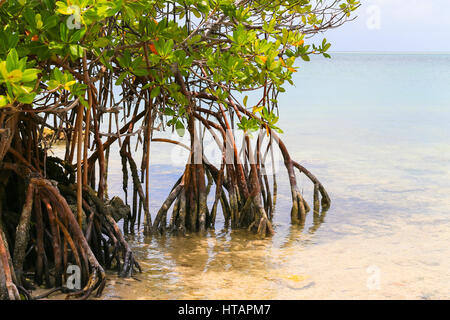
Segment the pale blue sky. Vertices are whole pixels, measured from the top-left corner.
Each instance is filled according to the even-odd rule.
[[[357,12],[358,18],[340,28],[327,32],[323,35],[332,43],[331,51],[383,51],[432,52],[450,52],[450,0],[361,0],[361,6]]]

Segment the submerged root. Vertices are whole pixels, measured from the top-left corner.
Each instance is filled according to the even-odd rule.
[[[160,208],[154,221],[153,228],[154,232],[163,233],[167,231],[176,234],[183,235],[187,232],[202,232],[214,228],[219,204],[221,205],[225,220],[230,222],[235,227],[251,230],[262,236],[273,235],[274,231],[272,225],[271,220],[262,204],[261,198],[256,195],[249,195],[245,199],[241,194],[239,202],[237,196],[233,196],[233,192],[238,192],[237,188],[233,188],[228,184],[222,183],[223,178],[219,177],[224,173],[219,171],[213,171],[211,163],[203,166],[204,177],[197,173],[202,171],[196,166],[187,165],[184,173],[172,190]],[[195,176],[197,180],[208,176],[206,173],[210,174],[212,178],[211,183],[215,183],[216,188],[214,203],[209,211],[206,201],[210,188],[203,189],[197,188],[192,184]],[[169,225],[167,225],[167,215],[173,204],[172,214]],[[229,203],[234,203],[232,212]]]
[[[277,183],[274,175],[272,190],[267,176],[265,172],[265,162],[266,156],[270,150],[273,159],[273,145],[278,144],[288,173],[292,199],[291,220],[293,224],[304,224],[307,213],[312,210],[298,188],[296,175],[294,169],[307,176],[314,185],[313,212],[327,211],[330,206],[331,201],[325,189],[318,179],[298,163],[291,159],[286,147],[277,135],[271,131],[271,140],[263,157],[260,146],[263,135],[259,135],[255,152],[251,149],[248,136],[245,137],[243,150],[238,154],[235,140],[224,132],[220,126],[196,115],[210,132],[214,127],[222,134],[223,142],[214,134],[217,143],[223,150],[227,147],[231,154],[222,153],[222,163],[219,169],[208,162],[203,152],[194,129],[191,133],[192,144],[190,148],[177,142],[166,139],[154,139],[157,141],[173,143],[182,146],[190,151],[189,161],[182,176],[174,186],[159,210],[152,227],[153,232],[163,233],[167,231],[177,234],[184,234],[188,232],[202,232],[215,226],[217,211],[220,203],[226,225],[230,225],[234,228],[244,228],[261,236],[269,236],[274,234],[272,219],[274,214],[277,194]],[[214,201],[210,210],[206,201],[213,184],[215,188]],[[169,225],[167,225],[167,216],[172,204],[173,208]],[[209,182],[205,188],[205,180]],[[189,128],[195,128],[192,123]]]

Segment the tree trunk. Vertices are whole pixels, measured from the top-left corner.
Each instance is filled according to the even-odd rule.
[[[4,157],[8,151],[9,148],[15,133],[19,117],[17,113],[11,114],[4,111],[0,111],[0,162],[2,162]]]

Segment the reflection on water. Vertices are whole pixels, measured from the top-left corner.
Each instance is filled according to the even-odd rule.
[[[146,241],[134,241],[134,250],[140,260],[143,271],[135,280],[120,279],[111,274],[113,280],[109,282],[105,291],[104,299],[293,299],[386,298],[391,299],[450,298],[450,265],[448,244],[450,240],[450,222],[444,218],[426,219],[422,217],[408,221],[393,218],[391,232],[380,232],[352,235],[327,243],[314,245],[313,235],[302,233],[301,228],[290,226],[281,243],[275,243],[274,239],[260,240],[239,231],[210,233],[208,237],[191,236],[187,238],[163,237]],[[379,270],[379,290],[370,287],[371,269]]]
[[[128,238],[144,271],[133,279],[118,279],[112,272],[103,299],[338,299],[368,298],[383,299],[450,299],[450,89],[450,55],[376,55],[336,54],[332,60],[315,60],[302,66],[295,79],[297,88],[290,88],[282,98],[280,125],[285,132],[284,139],[293,157],[311,170],[322,182],[330,194],[332,206],[326,215],[316,216],[310,213],[304,226],[290,226],[290,196],[286,173],[282,170],[277,178],[279,193],[274,221],[276,236],[262,240],[241,231],[224,230],[221,224],[206,236],[144,238],[140,232]],[[170,163],[171,146],[161,144],[151,150],[151,208],[154,215],[182,171],[182,167]],[[122,195],[120,159],[113,159],[109,179],[111,195]],[[312,186],[302,177],[299,183],[307,200],[312,201]]]

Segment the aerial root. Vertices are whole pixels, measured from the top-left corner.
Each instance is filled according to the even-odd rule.
[[[0,297],[8,299],[37,299],[44,298],[55,292],[69,293],[67,298],[87,299],[96,291],[96,296],[100,295],[105,287],[106,275],[102,265],[108,265],[114,258],[117,262],[118,274],[122,277],[129,277],[141,269],[111,212],[112,207],[99,198],[93,190],[86,185],[83,189],[83,224],[80,226],[75,214],[67,201],[75,198],[76,192],[73,186],[57,185],[53,182],[43,178],[38,174],[18,164],[0,163],[0,171],[5,172],[13,172],[26,183],[25,188],[25,198],[21,213],[14,233],[9,229],[10,234],[14,234],[12,240],[13,260],[10,256],[6,237],[3,231],[3,224],[0,218]],[[31,287],[25,278],[24,267],[30,252],[34,252],[32,256],[35,260],[34,277],[36,283],[40,285],[45,282],[46,287],[57,287],[44,295],[33,297],[29,291]],[[76,291],[66,288],[64,282],[67,277],[64,271],[72,262],[79,266],[81,273],[81,281],[84,285],[83,289]],[[50,282],[50,274],[54,280]],[[7,224],[12,223],[8,218]],[[34,242],[30,248],[30,241]]]
[[[0,287],[0,292],[2,295],[6,295],[7,299],[12,300],[20,300],[20,296],[19,291],[13,279],[15,274],[12,272],[13,268],[10,262],[8,247],[4,244],[6,243],[3,231],[0,224],[0,269],[1,271],[0,286],[3,285],[6,289],[5,293],[2,292],[3,288]]]

